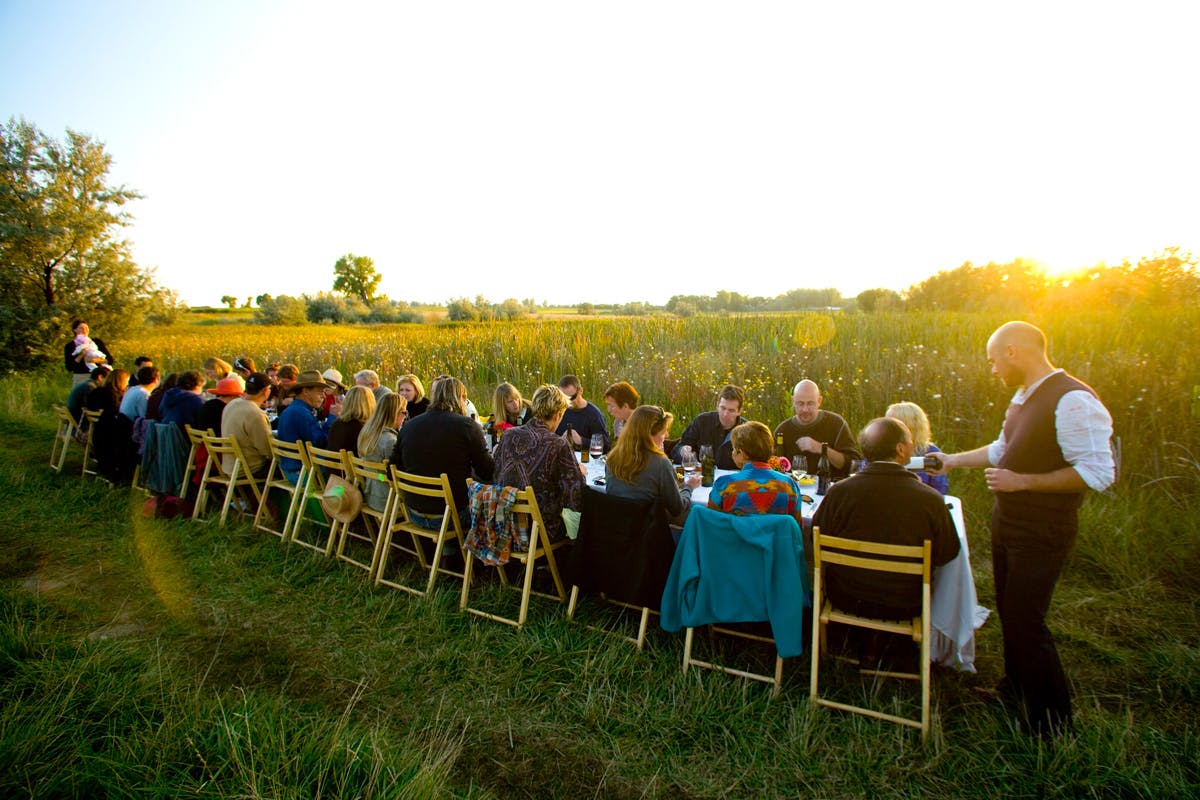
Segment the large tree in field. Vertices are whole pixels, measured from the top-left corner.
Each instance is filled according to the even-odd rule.
[[[127,243],[115,237],[130,217],[124,206],[141,195],[123,186],[109,186],[108,175],[112,160],[100,142],[69,129],[63,142],[44,135],[34,124],[12,118],[0,131],[0,368],[26,367],[45,359],[59,347],[72,316],[86,316],[97,334],[112,338],[140,323],[143,315],[160,305],[177,303],[168,293],[156,287],[151,273],[141,269],[131,260]]]
[[[375,268],[373,260],[366,256],[356,256],[351,253],[339,258],[334,267],[335,279],[333,290],[356,296],[369,306],[372,302],[374,294],[382,277]]]

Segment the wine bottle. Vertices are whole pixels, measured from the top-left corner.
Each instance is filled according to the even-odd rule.
[[[816,491],[818,495],[825,495],[829,487],[831,476],[831,468],[828,456],[828,444],[822,443],[820,458],[817,467],[817,484]]]
[[[777,432],[775,438],[775,455],[782,458],[785,455],[784,450],[784,440],[782,432]]]

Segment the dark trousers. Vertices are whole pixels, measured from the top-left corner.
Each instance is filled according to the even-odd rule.
[[[1043,732],[1070,725],[1072,713],[1068,683],[1052,636],[1045,622],[1055,585],[1075,541],[1077,530],[1076,511],[1046,512],[1026,518],[994,508],[992,516],[992,553],[997,607],[1002,627],[1006,678],[1013,690],[1024,702],[1029,723],[1036,732]]]

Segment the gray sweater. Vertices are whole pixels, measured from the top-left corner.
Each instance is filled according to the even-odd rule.
[[[634,482],[630,483],[618,478],[606,464],[605,475],[608,493],[615,496],[640,500],[654,499],[659,501],[673,520],[683,520],[691,506],[691,488],[686,486],[682,488],[678,487],[675,470],[669,459],[664,456],[654,456]]]

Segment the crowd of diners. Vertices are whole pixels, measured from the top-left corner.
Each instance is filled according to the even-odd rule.
[[[798,513],[800,488],[791,475],[778,469],[780,455],[799,468],[815,474],[823,447],[834,479],[846,476],[863,457],[857,439],[844,417],[823,408],[819,386],[809,379],[798,381],[792,392],[793,415],[771,427],[744,417],[745,391],[729,384],[716,393],[715,408],[692,419],[678,440],[668,440],[675,415],[660,406],[643,404],[636,388],[628,381],[614,382],[602,394],[608,416],[586,397],[582,379],[572,373],[535,388],[528,400],[511,381],[495,386],[488,415],[480,415],[461,380],[447,374],[434,377],[427,394],[423,380],[411,372],[398,376],[392,389],[370,367],[358,370],[348,385],[339,369],[302,369],[296,365],[272,363],[260,370],[254,357],[208,358],[198,368],[162,375],[149,356],[136,358],[132,372],[116,367],[102,341],[89,339],[87,322],[77,321],[64,353],[65,367],[77,380],[65,403],[77,420],[84,409],[102,412],[93,435],[93,447],[102,475],[116,483],[128,482],[138,461],[139,429],[150,422],[173,423],[236,438],[252,475],[263,477],[271,459],[271,437],[346,452],[420,475],[448,474],[461,515],[467,515],[467,479],[534,489],[552,540],[563,536],[562,509],[580,510],[587,472],[574,455],[598,440],[605,455],[606,492],[620,497],[661,502],[675,526],[684,524],[700,474],[678,480],[676,465],[708,446],[719,470],[737,470],[718,479],[709,496],[709,507],[736,514]],[[914,454],[936,452],[926,414],[913,402],[899,402],[886,409],[886,416],[900,420],[912,432]],[[436,498],[414,498],[412,512],[436,528],[442,509]],[[916,472],[916,477],[945,494],[947,477]],[[382,511],[387,493],[373,486],[364,501]],[[280,467],[293,483],[299,477],[300,463],[284,460]]]
[[[235,437],[253,475],[263,476],[272,457],[271,438],[342,450],[419,475],[448,475],[460,516],[468,516],[468,478],[484,484],[533,488],[551,539],[564,536],[563,509],[580,510],[587,471],[574,452],[594,448],[603,453],[606,492],[628,498],[657,500],[678,526],[687,518],[699,475],[678,479],[675,465],[704,449],[725,473],[712,484],[707,506],[733,515],[800,514],[800,487],[780,461],[812,474],[827,464],[835,484],[811,520],[824,534],[903,544],[931,541],[934,565],[944,564],[959,553],[959,542],[942,498],[948,489],[946,474],[951,468],[982,468],[995,501],[991,522],[993,573],[1004,638],[1005,678],[984,695],[1011,708],[1022,707],[1027,728],[1045,735],[1071,727],[1072,711],[1067,682],[1045,619],[1050,597],[1077,534],[1079,507],[1088,491],[1103,491],[1116,480],[1111,417],[1095,390],[1050,362],[1046,334],[1026,321],[1006,322],[991,335],[985,348],[991,372],[1015,391],[998,438],[973,450],[944,454],[933,444],[928,417],[915,402],[895,402],[856,435],[843,417],[824,408],[819,385],[803,378],[791,390],[794,414],[772,426],[744,417],[745,391],[731,384],[716,391],[715,409],[695,416],[677,441],[668,440],[674,417],[668,409],[644,403],[629,381],[613,382],[602,394],[609,417],[586,398],[581,378],[571,374],[534,388],[528,401],[510,381],[494,387],[490,415],[480,416],[461,381],[447,374],[433,378],[428,394],[418,375],[400,374],[392,391],[371,368],[360,369],[346,385],[338,369],[302,369],[292,364],[271,364],[259,371],[253,358],[208,358],[200,368],[162,375],[149,356],[136,358],[131,371],[116,367],[109,349],[78,319],[64,350],[64,366],[76,382],[65,403],[77,420],[85,409],[99,413],[92,438],[101,473],[115,483],[128,482],[137,461],[139,434],[149,423],[188,425]],[[848,572],[825,576],[829,595],[837,604],[870,616],[907,617],[916,601],[913,588],[865,582]],[[438,497],[410,501],[412,520],[436,529],[444,509]],[[387,500],[386,483],[366,490],[364,501],[381,511]],[[295,483],[299,464],[283,462],[283,472]]]

